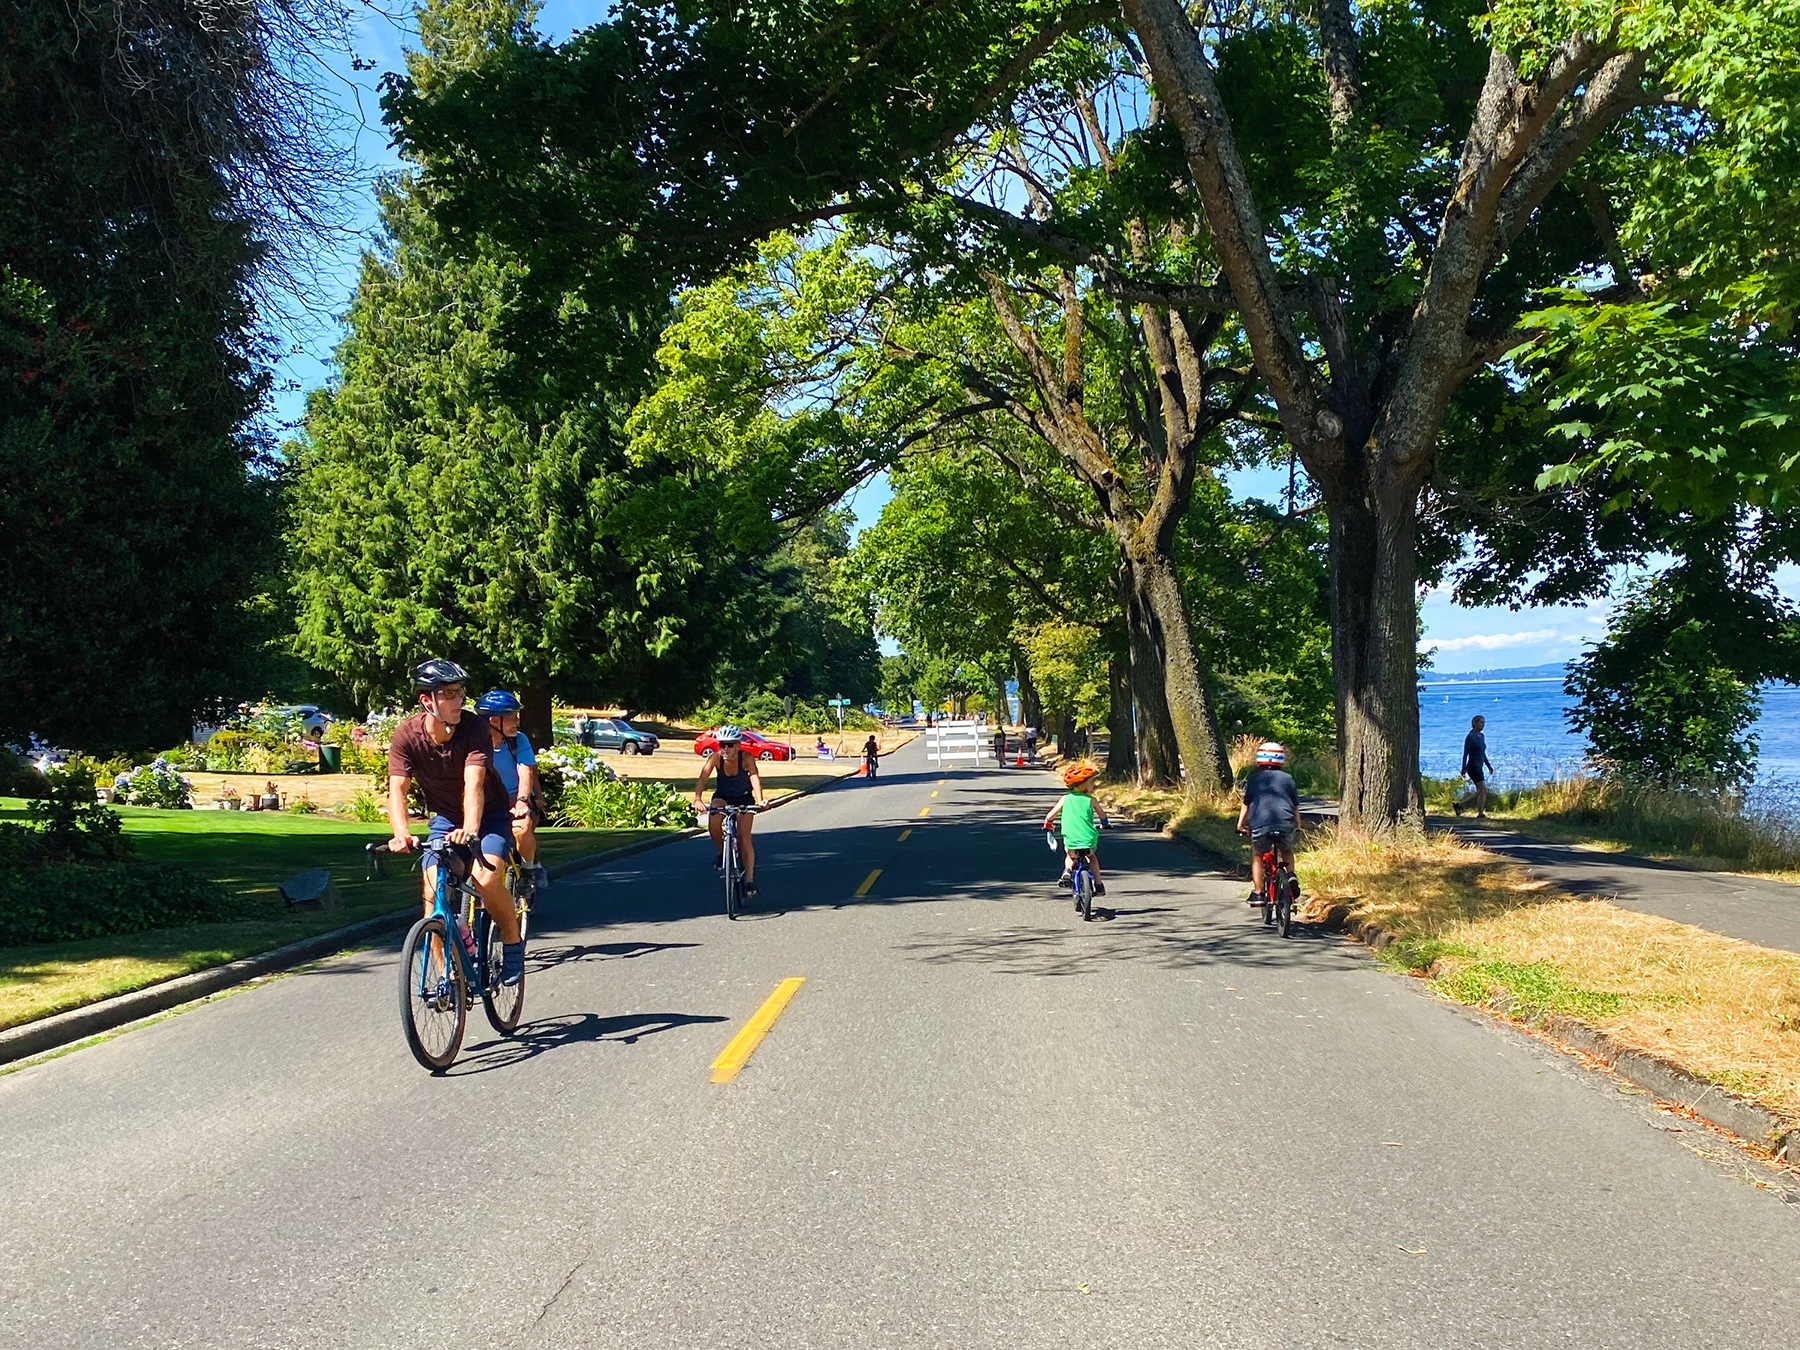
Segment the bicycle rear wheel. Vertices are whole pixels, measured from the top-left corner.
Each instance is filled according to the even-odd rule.
[[[1264,887],[1261,898],[1261,912],[1262,920],[1265,926],[1272,926],[1274,922],[1274,915],[1275,907],[1273,895],[1274,885],[1272,880],[1265,880]]]
[[[1094,883],[1092,875],[1083,867],[1077,871],[1075,878],[1075,888],[1076,894],[1075,903],[1077,911],[1084,922],[1091,919],[1092,900]]]
[[[1293,903],[1292,878],[1284,873],[1277,879],[1275,910],[1275,926],[1280,937],[1287,939],[1291,937],[1293,913]]]
[[[422,918],[409,932],[401,952],[399,999],[402,1025],[410,1051],[422,1066],[440,1073],[455,1061],[466,1029],[467,1000],[464,972],[448,946],[457,940],[448,933],[442,919],[435,915]]]
[[[502,985],[499,978],[503,961],[504,945],[497,925],[490,920],[482,925],[484,931],[481,939],[484,952],[483,971],[483,1004],[489,1022],[500,1035],[509,1036],[516,1030],[521,1018],[525,994],[524,978],[517,985]]]

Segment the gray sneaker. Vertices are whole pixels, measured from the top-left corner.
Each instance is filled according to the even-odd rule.
[[[541,864],[534,864],[532,868],[534,889],[538,892],[543,892],[548,890],[550,886],[550,879],[545,866]]]

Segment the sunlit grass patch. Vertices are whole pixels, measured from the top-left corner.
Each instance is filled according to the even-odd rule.
[[[1341,903],[1351,915],[1378,923],[1397,938],[1381,955],[1391,964],[1429,978],[1436,991],[1465,1003],[1484,1004],[1503,992],[1513,1013],[1533,1019],[1554,1013],[1594,1025],[1622,1045],[1646,1052],[1785,1114],[1800,1118],[1800,954],[1763,948],[1672,921],[1566,895],[1506,860],[1444,834],[1367,839],[1347,831],[1321,830],[1296,861],[1311,914]]]

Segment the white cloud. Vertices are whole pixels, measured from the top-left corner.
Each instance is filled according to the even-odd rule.
[[[1581,640],[1578,636],[1564,634],[1555,629],[1542,629],[1526,632],[1503,634],[1480,634],[1448,639],[1421,641],[1420,650],[1435,648],[1438,652],[1448,653],[1466,650],[1492,650],[1556,642],[1575,643]]]

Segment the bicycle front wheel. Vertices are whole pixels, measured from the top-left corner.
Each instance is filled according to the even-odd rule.
[[[735,837],[727,841],[724,863],[725,905],[728,919],[735,920],[740,911],[742,900],[741,889],[743,883]]]
[[[497,924],[490,922],[484,925],[484,977],[483,1004],[488,1019],[494,1030],[503,1036],[509,1036],[517,1029],[522,1015],[525,993],[524,978],[515,985],[500,984],[504,947]]]
[[[441,918],[435,915],[421,919],[410,931],[401,950],[399,998],[402,1025],[410,1051],[421,1065],[438,1073],[448,1068],[455,1060],[465,1033],[467,1008],[466,983],[462,968],[448,945],[454,941]]]

